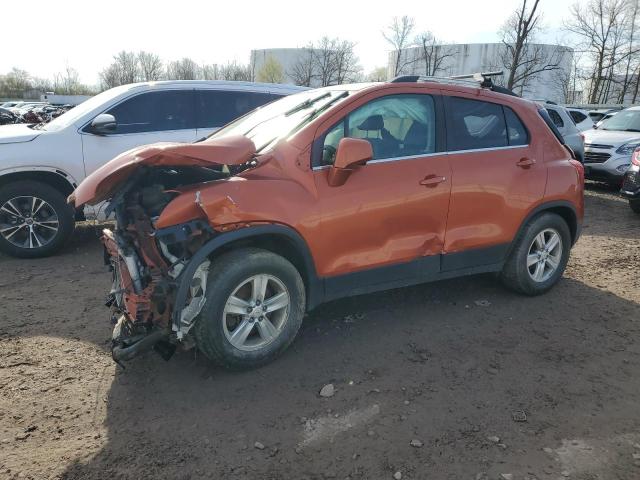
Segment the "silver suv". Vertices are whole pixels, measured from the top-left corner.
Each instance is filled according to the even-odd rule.
[[[640,107],[631,107],[620,112],[603,122],[597,130],[591,130],[584,132],[585,138],[585,177],[592,180],[601,181],[617,186],[621,184],[623,178],[631,163],[631,157],[634,150],[640,146]]]

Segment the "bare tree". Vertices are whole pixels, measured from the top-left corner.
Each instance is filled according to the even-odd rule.
[[[367,76],[367,81],[374,82],[383,82],[387,80],[387,68],[385,67],[376,67],[375,69],[370,72]]]
[[[354,50],[355,44],[349,41],[337,38],[324,37],[315,43],[311,43],[307,46],[302,54],[287,73],[296,84],[307,86],[325,86],[351,82],[361,78],[361,68]]]
[[[455,53],[454,51],[445,49],[440,41],[428,30],[416,36],[414,42],[420,49],[420,54],[416,61],[424,62],[424,74],[427,76],[436,76],[439,72],[444,71],[444,66],[447,59],[453,57]]]
[[[382,34],[386,41],[393,47],[394,63],[394,76],[399,75],[404,67],[410,62],[404,57],[407,57],[405,49],[410,46],[410,37],[415,25],[414,17],[405,16],[399,17],[394,17],[386,32],[383,31]]]
[[[25,91],[31,88],[31,77],[27,71],[14,67],[10,72],[4,75],[0,75],[0,91],[2,96],[13,98],[22,98]]]
[[[70,95],[82,94],[87,93],[88,88],[80,83],[78,71],[71,67],[67,66],[63,72],[60,72],[54,75],[54,82],[53,84],[54,90],[57,94]]]
[[[191,80],[198,79],[200,75],[200,69],[196,62],[189,58],[185,57],[183,58],[169,63],[167,67],[167,78],[173,80]]]
[[[239,64],[234,61],[232,61],[218,68],[218,78],[223,80],[236,81],[251,81],[251,68],[247,65]]]
[[[293,80],[296,85],[311,87],[312,85],[315,74],[315,62],[312,44],[304,49],[304,51],[286,74]]]
[[[614,72],[619,64],[630,56],[635,55],[638,51],[637,47],[624,48],[624,44],[632,24],[629,12],[629,0],[590,0],[585,3],[576,3],[571,9],[571,19],[566,25],[567,29],[580,37],[582,48],[587,52],[592,65],[590,79],[588,83],[588,103],[606,102],[609,98]]]
[[[111,88],[117,86],[136,82],[140,79],[138,60],[138,55],[133,52],[121,51],[113,57],[113,62],[99,74],[101,83],[103,88]]]
[[[507,20],[500,31],[504,48],[501,55],[502,62],[507,72],[505,86],[511,90],[519,89],[521,93],[526,86],[532,82],[541,72],[558,70],[566,50],[559,48],[551,51],[544,46],[535,44],[535,38],[541,27],[541,18],[538,11],[539,0],[533,0],[533,4],[528,4],[528,0],[523,0],[520,6]]]
[[[160,80],[163,76],[164,71],[163,68],[163,63],[160,57],[156,54],[144,51],[140,51],[137,55],[137,59],[139,68],[139,75],[141,80],[146,81],[151,81]]]

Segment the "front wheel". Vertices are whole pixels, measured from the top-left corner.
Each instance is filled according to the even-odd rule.
[[[640,214],[640,199],[629,199],[629,205],[631,209],[634,213]]]
[[[519,234],[515,244],[501,272],[501,280],[506,287],[523,294],[530,295],[539,295],[551,289],[561,277],[567,265],[571,244],[571,237],[569,229],[564,219],[557,214],[549,213],[543,213],[530,221]]]
[[[32,258],[48,256],[60,249],[73,232],[75,223],[73,209],[67,204],[63,194],[50,186],[36,181],[19,181],[0,186],[0,251],[11,256],[23,258]]]
[[[300,327],[305,310],[305,291],[303,282],[296,268],[286,259],[268,251],[250,248],[243,248],[223,255],[212,262],[209,270],[205,304],[195,326],[195,335],[197,346],[208,358],[229,368],[242,369],[258,367],[271,361],[283,352],[293,341]]]

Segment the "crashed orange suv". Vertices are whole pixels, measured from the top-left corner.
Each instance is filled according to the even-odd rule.
[[[113,286],[106,302],[113,309],[113,359],[121,363],[152,347],[166,359],[178,348],[196,347],[211,359],[233,369],[262,366],[282,353],[294,340],[306,311],[332,299],[470,274],[498,272],[506,287],[529,296],[544,293],[559,281],[580,231],[583,214],[583,170],[543,109],[492,84],[488,76],[477,80],[445,80],[402,77],[386,83],[335,86],[291,95],[246,114],[209,137],[191,144],[161,143],[128,150],[89,176],[68,199],[76,207],[104,202],[107,213],[115,215],[116,229],[104,231],[105,260],[113,272]]]

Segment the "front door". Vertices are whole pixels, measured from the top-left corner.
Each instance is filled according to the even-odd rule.
[[[318,247],[316,262],[320,276],[343,280],[336,282],[327,282],[328,296],[332,295],[331,288],[357,291],[358,287],[391,284],[396,281],[438,273],[443,244],[450,192],[450,172],[447,156],[440,152],[437,97],[424,94],[399,94],[376,98],[354,110],[318,138],[316,142],[322,144],[320,159],[314,158],[314,173],[318,194],[322,239]],[[373,158],[367,164],[356,169],[341,187],[328,186],[327,177],[339,140],[345,136],[366,139],[372,144]]]

